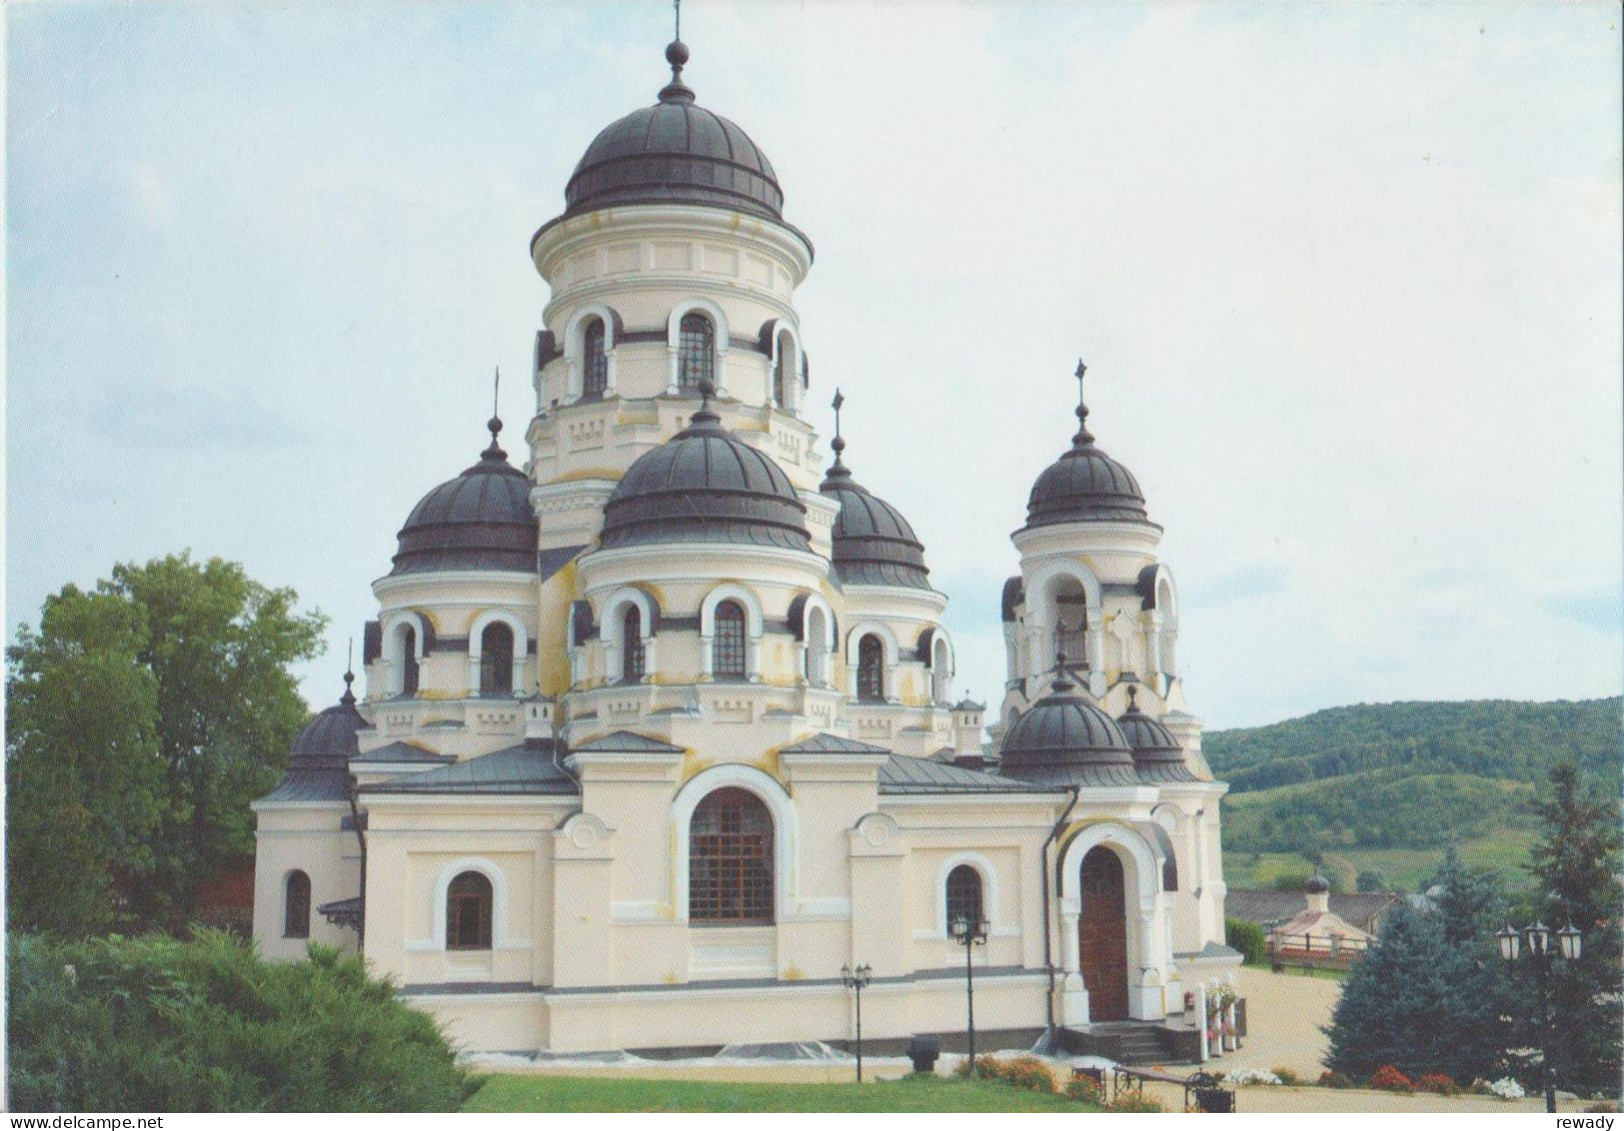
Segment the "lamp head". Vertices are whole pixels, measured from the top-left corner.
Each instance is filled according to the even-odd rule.
[[[1541,921],[1537,921],[1526,929],[1527,940],[1531,954],[1538,958],[1546,958],[1549,954],[1550,931]]]
[[[1562,957],[1570,962],[1579,960],[1582,953],[1582,934],[1570,921],[1567,925],[1557,932]]]
[[[1515,961],[1519,955],[1520,945],[1520,933],[1508,924],[1500,931],[1496,933],[1501,957],[1509,964]]]

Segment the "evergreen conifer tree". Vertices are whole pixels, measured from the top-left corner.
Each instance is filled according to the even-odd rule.
[[[1553,1023],[1549,1051],[1559,1086],[1578,1092],[1616,1094],[1621,1076],[1621,983],[1624,979],[1624,944],[1621,938],[1620,805],[1583,779],[1577,765],[1570,761],[1552,768],[1550,792],[1536,807],[1543,826],[1541,838],[1533,847],[1531,870],[1540,888],[1539,914],[1553,932],[1571,923],[1582,932],[1582,955],[1578,964],[1556,959],[1550,977],[1550,1002]]]
[[[1451,943],[1442,916],[1398,903],[1386,916],[1380,937],[1354,967],[1326,1031],[1331,1041],[1326,1066],[1361,1080],[1386,1063],[1394,1065],[1411,1078],[1438,1071],[1464,1083],[1493,1072],[1503,1040],[1494,974],[1479,948]]]

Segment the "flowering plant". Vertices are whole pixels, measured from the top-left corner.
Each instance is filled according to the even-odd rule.
[[[1273,1072],[1256,1068],[1243,1068],[1230,1071],[1223,1078],[1224,1083],[1230,1085],[1279,1085],[1283,1083],[1280,1076]]]
[[[1504,1077],[1489,1084],[1488,1088],[1494,1094],[1508,1101],[1523,1098],[1526,1094],[1524,1090],[1516,1080],[1510,1077]]]

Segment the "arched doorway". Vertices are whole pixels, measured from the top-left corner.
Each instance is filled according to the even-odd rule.
[[[1125,911],[1125,883],[1122,863],[1116,853],[1102,845],[1090,850],[1084,858],[1081,870],[1081,911],[1078,923],[1080,969],[1087,992],[1090,1022],[1128,1019],[1127,938]]]

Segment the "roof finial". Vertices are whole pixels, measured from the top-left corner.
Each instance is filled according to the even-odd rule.
[[[712,425],[719,424],[721,417],[710,408],[710,398],[715,394],[716,390],[714,383],[708,378],[701,378],[697,384],[697,388],[701,395],[702,399],[700,408],[690,417],[690,426]]]
[[[840,415],[845,399],[838,387],[831,404],[835,414],[835,433],[829,445],[835,454],[833,463],[827,472],[825,481],[851,478],[851,472],[843,463],[842,456],[846,443],[842,436]]]
[[[663,103],[680,102],[692,103],[695,99],[694,92],[682,82],[681,73],[689,57],[689,50],[680,38],[680,0],[674,0],[676,36],[665,50],[665,57],[672,70],[672,81],[659,92],[658,98]]]
[[[1130,711],[1137,711],[1137,685],[1129,685],[1129,697],[1130,701],[1129,708]]]
[[[506,460],[506,453],[500,448],[498,437],[503,428],[503,423],[498,415],[500,374],[499,366],[496,366],[493,387],[493,415],[487,423],[487,427],[491,435],[491,444],[482,454],[482,458],[497,460]]]
[[[1087,367],[1083,360],[1079,359],[1075,375],[1079,388],[1079,397],[1078,406],[1075,412],[1079,421],[1079,431],[1073,438],[1074,445],[1080,447],[1092,444],[1096,438],[1088,431],[1086,421],[1089,411],[1084,400],[1084,379]]]
[[[1067,654],[1062,650],[1057,652],[1057,658],[1051,688],[1051,692],[1063,694],[1074,689],[1076,685],[1070,680],[1067,665]]]
[[[355,679],[353,668],[353,636],[349,638],[348,647],[347,668],[343,678],[345,685],[345,691],[341,697],[340,704],[352,704],[356,701],[351,686]]]

